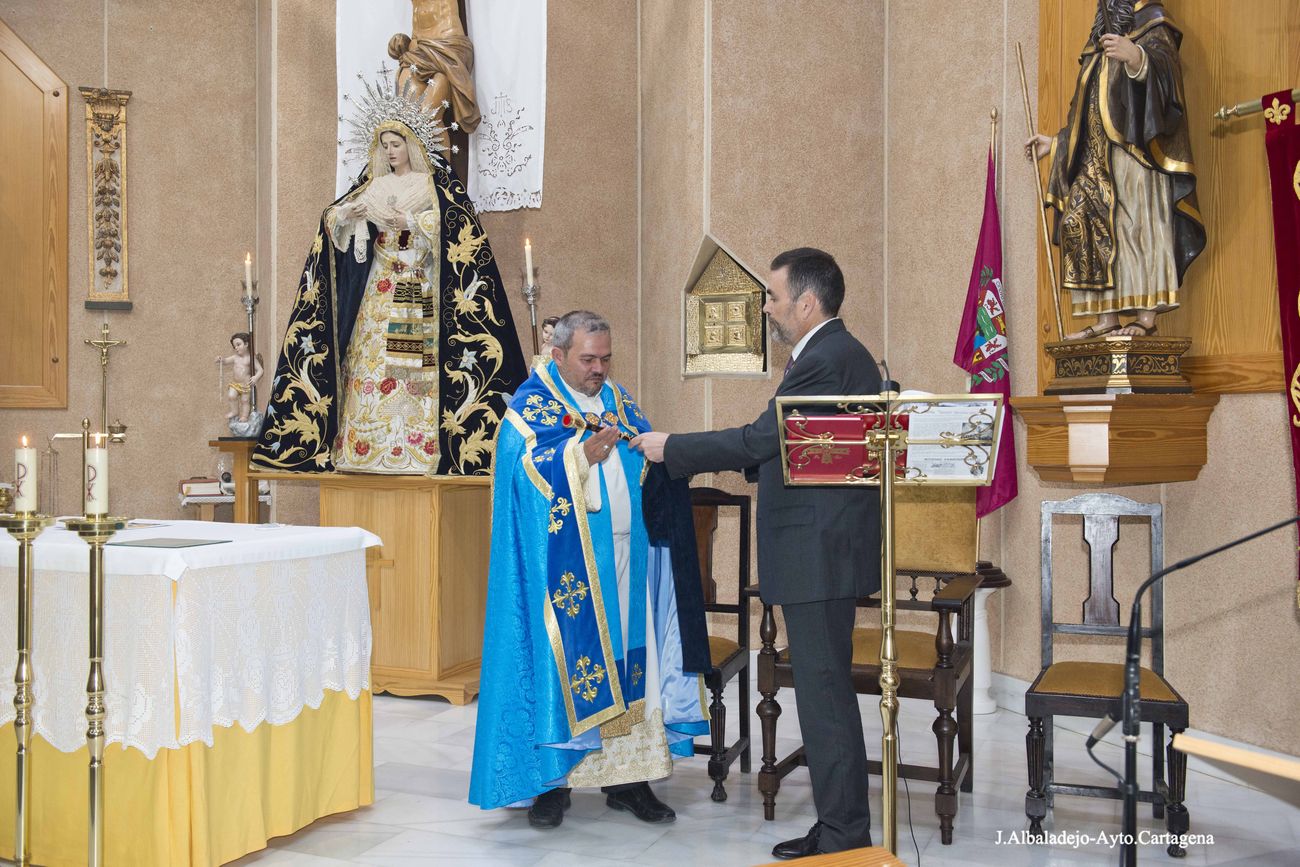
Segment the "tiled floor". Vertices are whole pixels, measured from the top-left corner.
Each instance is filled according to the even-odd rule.
[[[562,827],[542,832],[529,827],[524,810],[481,811],[465,802],[471,762],[476,706],[454,707],[439,699],[375,697],[375,805],[322,820],[235,863],[242,865],[478,865],[672,865],[749,865],[768,861],[774,843],[803,834],[815,818],[806,772],[799,770],[787,778],[778,797],[776,822],[764,822],[754,776],[741,775],[734,765],[725,804],[712,802],[704,757],[679,761],[671,779],[653,784],[657,794],[678,812],[675,824],[651,826],[607,808],[600,792],[577,791]],[[1117,863],[1118,850],[1102,845],[1025,845],[1007,839],[1027,827],[1022,807],[1025,788],[1024,717],[1002,710],[975,720],[975,792],[961,795],[953,846],[941,846],[932,798],[933,783],[910,783],[910,831],[907,794],[900,785],[900,855],[909,863],[940,865],[995,864],[1004,867]],[[1193,833],[1213,835],[1213,844],[1192,847],[1181,863],[1167,857],[1162,846],[1141,847],[1138,858],[1145,864],[1300,865],[1300,811],[1257,791],[1198,773],[1189,773],[1187,793]],[[1048,830],[1094,835],[1119,831],[1120,803],[1086,798],[1059,797]],[[934,762],[933,708],[905,700],[900,715],[900,745],[906,762]],[[1057,779],[1106,785],[1110,780],[1084,753],[1082,734],[1058,726],[1056,734]],[[862,697],[869,755],[878,756],[880,725],[876,699]],[[790,701],[779,725],[778,755],[797,745],[797,721]],[[872,776],[873,839],[880,843],[880,779]],[[1100,746],[1101,758],[1119,768],[1122,751],[1107,743]],[[1144,807],[1139,819],[1141,829],[1163,832]],[[727,707],[735,708],[734,690]]]

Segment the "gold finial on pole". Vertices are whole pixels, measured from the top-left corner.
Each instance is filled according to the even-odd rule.
[[[996,170],[997,160],[997,151],[996,147],[998,119],[999,115],[998,110],[995,106],[990,112],[990,154]]]
[[[1233,117],[1247,116],[1265,111],[1268,106],[1264,106],[1262,98],[1241,102],[1234,106],[1222,105],[1212,117],[1223,122]],[[1296,89],[1291,92],[1291,101],[1300,103],[1300,89]]]
[[[1063,323],[1060,300],[1060,287],[1057,279],[1045,209],[1043,205],[1045,199],[1042,179],[1035,154],[1031,154],[1031,163],[1037,187],[1041,229],[1050,281],[1058,340],[1064,340]],[[1031,140],[1036,133],[1033,120],[1021,45],[1018,41],[1016,48],[1021,82],[1027,133]]]

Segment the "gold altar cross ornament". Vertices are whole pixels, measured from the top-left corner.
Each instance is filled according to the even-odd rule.
[[[109,351],[113,348],[120,345],[126,345],[127,341],[119,339],[109,339],[110,327],[106,321],[101,327],[101,336],[98,340],[85,339],[84,343],[91,346],[99,350],[101,357],[101,366],[107,369],[109,358]]]
[[[124,441],[125,427],[119,423],[110,428],[108,423],[107,400],[107,375],[110,349],[126,345],[127,341],[123,339],[113,339],[109,338],[110,330],[108,323],[104,322],[101,326],[100,338],[96,339],[84,339],[84,343],[98,350],[100,354],[101,374],[101,431],[111,434],[110,441],[119,442]]]

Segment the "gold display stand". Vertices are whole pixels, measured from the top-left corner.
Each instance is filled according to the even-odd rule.
[[[1027,424],[1027,461],[1044,481],[1119,484],[1149,484],[1194,480],[1207,460],[1207,422],[1220,397],[1216,394],[1082,394],[1012,397],[1012,406]]]
[[[880,488],[881,553],[881,584],[880,711],[882,722],[882,828],[884,849],[898,855],[898,689],[900,685],[896,636],[895,487],[900,486],[985,486],[992,482],[1003,410],[1001,394],[930,395],[903,398],[894,392],[862,396],[793,396],[776,398],[783,481],[788,486],[875,486]],[[864,418],[864,432],[858,436],[844,434],[824,423],[828,415],[834,420]]]

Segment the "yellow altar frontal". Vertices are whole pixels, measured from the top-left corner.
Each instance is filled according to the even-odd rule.
[[[106,864],[139,867],[223,864],[265,847],[270,838],[291,833],[322,817],[373,803],[372,712],[369,691],[352,700],[342,692],[327,692],[319,709],[306,708],[292,723],[277,725],[263,724],[250,733],[236,727],[216,730],[212,747],[199,743],[159,751],[152,761],[137,750],[110,744],[105,753]],[[87,830],[87,748],[71,753],[59,752],[38,736],[33,739],[32,828],[32,862],[56,867],[85,865]],[[0,853],[13,852],[14,789],[10,784],[0,786]],[[0,780],[13,780],[15,757],[13,727],[11,723],[0,730]]]

